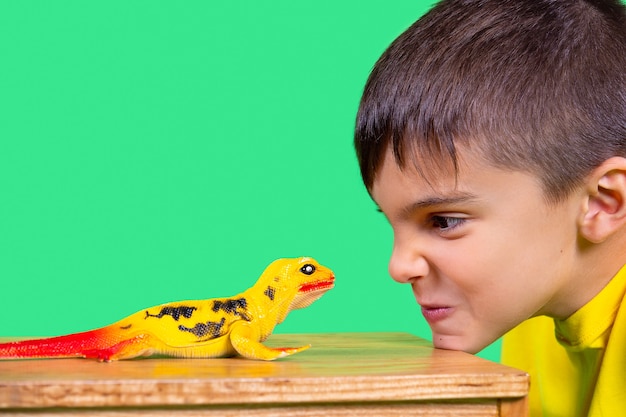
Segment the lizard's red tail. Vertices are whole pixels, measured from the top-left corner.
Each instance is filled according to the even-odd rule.
[[[85,332],[55,337],[40,339],[35,339],[3,343],[0,343],[0,359],[48,358],[58,358],[81,357],[94,358],[102,360],[108,360],[106,353],[107,347],[111,345],[110,340],[110,332],[105,328]]]

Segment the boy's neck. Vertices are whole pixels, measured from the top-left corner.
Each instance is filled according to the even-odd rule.
[[[558,298],[563,301],[554,300],[550,311],[545,314],[557,319],[565,319],[577,311],[594,298],[604,288],[626,263],[626,232],[622,235],[615,235],[600,244],[581,244],[577,266],[572,271],[567,289]]]

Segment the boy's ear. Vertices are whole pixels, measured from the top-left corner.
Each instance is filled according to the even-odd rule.
[[[586,206],[580,221],[580,233],[587,240],[594,243],[601,243],[626,224],[626,158],[618,157],[612,157],[595,169],[586,181]]]

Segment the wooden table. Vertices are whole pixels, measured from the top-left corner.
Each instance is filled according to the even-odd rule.
[[[405,333],[338,333],[326,334],[273,335],[266,344],[277,346],[313,344],[313,348],[290,357],[271,362],[252,361],[238,358],[218,359],[144,359],[106,363],[80,359],[0,361],[0,415],[25,416],[99,416],[122,417],[135,415],[172,416],[330,417],[344,416],[526,416],[529,379],[525,373],[465,353],[433,349],[427,341]]]

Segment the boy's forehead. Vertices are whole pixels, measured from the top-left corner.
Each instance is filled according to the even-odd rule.
[[[452,163],[443,163],[438,167],[431,162],[424,165],[417,165],[420,161],[409,162],[400,167],[392,152],[385,154],[370,191],[373,199],[382,211],[393,211],[398,213],[417,208],[475,203],[499,200],[503,198],[510,198],[522,191],[528,193],[528,198],[539,204],[543,202],[544,196],[540,180],[534,175],[520,171],[496,167],[476,152],[469,152],[460,146],[456,168]]]
[[[436,199],[458,194],[458,173],[453,163],[442,160],[438,165],[433,160],[423,161],[418,158],[407,158],[401,166],[391,150],[386,150],[374,180],[371,192],[372,197],[379,205],[391,197],[400,197],[397,192],[425,195],[431,196],[424,199]]]
[[[456,164],[451,157],[443,155],[428,157],[412,151],[406,153],[402,160],[396,157],[392,150],[388,148],[384,153],[377,171],[372,188],[376,187],[376,183],[386,182],[388,177],[393,177],[402,176],[412,180],[417,183],[422,183],[434,188],[449,187],[451,181],[454,185],[458,175],[458,169],[461,164],[467,165],[466,159],[457,153],[457,159]]]

